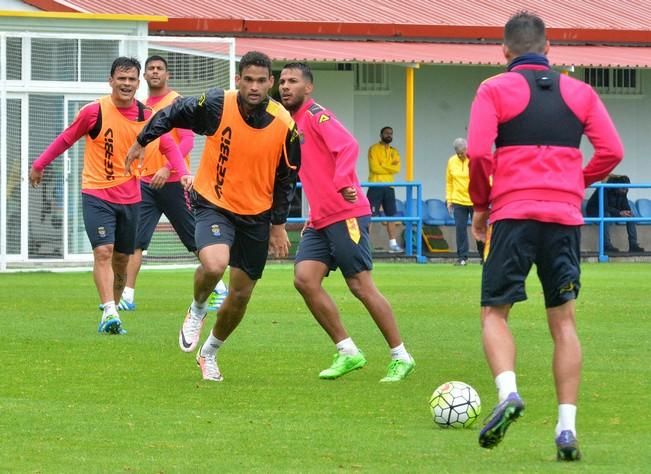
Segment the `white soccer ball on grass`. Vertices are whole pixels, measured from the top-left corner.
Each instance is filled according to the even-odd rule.
[[[430,398],[429,403],[434,422],[441,427],[466,428],[470,427],[480,415],[481,409],[481,403],[478,395],[474,388],[464,382],[456,381],[451,381],[443,384],[436,389]]]

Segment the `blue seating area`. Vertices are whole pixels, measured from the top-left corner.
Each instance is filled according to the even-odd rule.
[[[449,225],[451,226],[455,224],[454,217],[450,215],[444,201],[436,198],[431,198],[422,202],[423,216],[423,223],[429,225]],[[650,218],[645,222],[638,222],[638,225],[647,225],[651,224],[651,199],[641,198],[635,201],[629,200],[629,204],[632,211],[633,217]],[[406,216],[406,206],[405,201],[397,199],[396,202],[397,211],[396,216]],[[587,199],[582,202],[582,212],[584,217],[588,217],[586,211]],[[585,225],[594,225],[599,223],[593,222],[586,222]],[[621,225],[625,223],[621,222],[616,224]]]
[[[405,216],[406,208],[405,202],[401,200],[397,199],[396,200],[396,216]]]
[[[418,224],[440,227],[440,235],[447,242],[450,248],[454,248],[453,245],[455,233],[454,229],[455,221],[453,216],[449,213],[444,200],[435,198],[420,200],[421,210],[421,220]],[[641,198],[628,201],[632,212],[632,217],[638,227],[638,234],[639,244],[645,249],[651,248],[651,202],[650,198]],[[602,244],[603,237],[599,224],[599,218],[591,217],[589,219],[597,222],[586,222],[581,242],[581,253],[590,256],[596,251],[599,262],[608,261],[609,257],[604,251]],[[626,229],[622,229],[628,219],[620,218],[609,218],[608,222],[615,225],[610,227],[611,237],[616,247],[624,248],[626,240]],[[415,209],[411,212],[407,212],[405,200],[397,200],[397,216],[395,220],[409,219],[413,222],[418,222]],[[628,184],[628,188],[651,188],[651,185]],[[595,188],[602,186],[609,189],[618,186],[611,184],[595,184]],[[582,204],[583,215],[588,218],[586,214],[587,198]],[[411,240],[417,244],[423,241]],[[647,252],[643,255],[648,256],[651,252]],[[422,232],[427,232],[424,227]],[[469,219],[468,225],[472,225]],[[419,201],[415,200],[414,205]]]
[[[437,199],[427,199],[423,208],[423,223],[429,225],[454,225],[454,218],[449,213],[444,201]]]
[[[629,206],[632,212],[632,217],[649,217],[650,220],[647,222],[638,222],[638,225],[642,225],[651,224],[651,199],[642,198],[635,201],[628,199]],[[582,207],[582,213],[584,217],[589,217],[586,212],[587,200],[583,200]],[[598,225],[598,222],[585,222],[585,225]],[[617,222],[617,225],[624,225],[626,222]]]
[[[633,202],[633,201],[629,199],[628,201],[630,209],[631,209],[633,218],[634,217],[639,217],[639,213],[638,211],[637,204]]]
[[[427,225],[448,226],[453,226],[455,223],[454,217],[450,214],[444,201],[436,198],[431,198],[422,202],[423,223]],[[406,204],[404,201],[397,199],[396,204],[397,211],[396,216],[406,216]],[[471,223],[469,218],[468,224]]]
[[[637,200],[635,204],[637,213],[637,217],[641,217],[644,218],[648,217],[649,221],[645,222],[641,222],[641,224],[651,224],[651,199],[642,198]]]

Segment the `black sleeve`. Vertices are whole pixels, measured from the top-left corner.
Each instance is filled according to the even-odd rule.
[[[222,117],[224,100],[224,89],[212,88],[199,97],[178,98],[173,104],[157,112],[149,121],[137,138],[138,143],[143,146],[175,128],[190,129],[199,135],[213,135],[218,128]]]
[[[289,212],[289,207],[294,195],[298,173],[300,167],[301,157],[300,142],[295,124],[292,129],[288,131],[285,142],[285,150],[281,158],[277,168],[274,186],[273,202],[271,212],[271,220],[272,224],[282,224],[286,222]]]
[[[586,209],[586,213],[588,217],[598,217],[599,211],[598,202],[598,198],[599,190],[595,189],[593,193],[590,197],[587,202]]]
[[[612,216],[619,216],[620,211],[622,210],[620,207],[620,203],[618,203],[617,194],[616,190],[613,188],[605,189],[604,192],[606,195],[605,200],[604,198],[605,203],[604,207],[606,212]]]
[[[621,202],[621,206],[620,211],[632,211],[629,202],[628,198],[627,193],[625,194],[621,194],[620,196]]]

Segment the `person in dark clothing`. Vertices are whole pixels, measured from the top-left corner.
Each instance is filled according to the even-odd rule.
[[[627,194],[629,188],[606,188],[604,191],[604,217],[632,217],[632,211],[630,207]],[[638,243],[637,236],[637,231],[635,222],[626,222],[629,245],[629,252],[646,252]],[[598,198],[599,192],[596,190],[589,199],[586,208],[586,213],[588,217],[599,217],[599,203]],[[613,245],[610,236],[607,222],[604,227],[604,252],[609,253],[619,252],[620,250]],[[611,175],[606,182],[609,183],[630,183],[629,177],[624,175]]]
[[[274,82],[271,59],[263,53],[252,51],[242,56],[236,78],[237,90],[226,91],[214,87],[199,97],[183,97],[157,113],[137,137],[125,160],[127,164],[141,157],[145,146],[157,137],[174,128],[187,128],[207,137],[193,185],[196,196],[193,203],[195,218],[195,238],[200,264],[195,273],[194,296],[179,334],[179,346],[182,351],[191,352],[197,347],[207,310],[207,300],[230,263],[229,292],[218,312],[218,319],[205,343],[200,348],[196,358],[204,380],[219,382],[224,379],[217,364],[217,351],[241,322],[257,281],[262,277],[268,253],[286,258],[290,244],[285,227],[300,165],[300,139],[293,120],[285,108],[267,95]]]

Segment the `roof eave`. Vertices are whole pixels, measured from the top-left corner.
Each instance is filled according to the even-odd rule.
[[[462,41],[475,40],[501,41],[504,28],[495,26],[414,25],[410,24],[395,24],[328,22],[308,22],[265,20],[247,20],[243,18],[222,19],[218,18],[196,18],[170,17],[167,22],[153,21],[148,24],[151,33],[171,33],[175,34],[236,36],[243,35],[278,36],[298,36],[318,38],[332,37],[381,38],[413,40],[432,39],[458,40]],[[577,44],[596,43],[651,44],[651,29],[643,30],[619,29],[587,29],[577,28],[547,28],[547,34],[550,41]],[[59,3],[55,0],[22,0],[26,3],[46,11],[57,11],[66,12],[81,11],[64,2]]]
[[[239,19],[189,18],[169,18],[169,22],[151,22],[149,28],[151,33],[165,33],[203,35],[210,34],[220,35],[275,36],[325,38],[380,38],[412,40],[433,39],[468,41],[501,41],[503,36],[503,28],[488,26],[424,25],[318,22],[263,21]],[[550,41],[568,43],[606,43],[651,44],[651,30],[614,30],[567,28],[548,28],[547,34]]]

